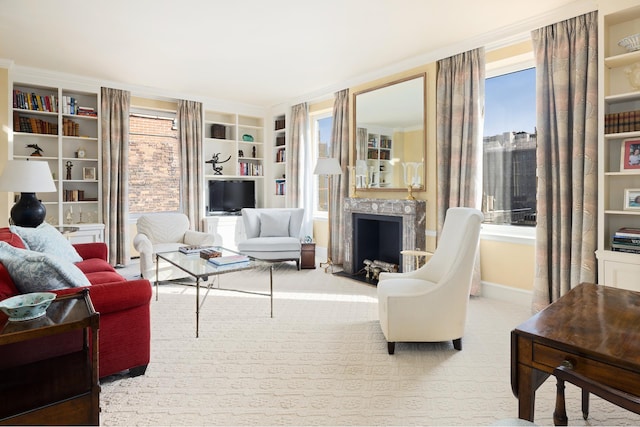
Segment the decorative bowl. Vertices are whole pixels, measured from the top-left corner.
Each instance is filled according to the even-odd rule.
[[[19,295],[0,301],[0,309],[9,316],[9,321],[24,321],[34,319],[43,316],[51,303],[56,297],[56,293],[46,292],[38,292]]]
[[[640,33],[632,35],[626,37],[622,39],[618,42],[618,45],[625,48],[628,52],[632,52],[636,51],[640,49]]]

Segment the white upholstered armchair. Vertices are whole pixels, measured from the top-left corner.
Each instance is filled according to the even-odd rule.
[[[247,239],[238,243],[238,251],[262,260],[279,261],[292,260],[296,262],[297,268],[300,269],[301,246],[300,235],[304,212],[303,208],[245,208],[241,210]]]
[[[152,281],[156,281],[155,253],[160,252],[176,251],[180,246],[201,245],[214,245],[215,236],[207,233],[190,230],[190,225],[188,217],[181,213],[154,213],[140,216],[137,221],[137,234],[134,239],[134,248],[140,253],[140,268],[142,277]],[[189,277],[186,273],[161,260],[158,275],[158,281],[174,280]]]
[[[462,208],[448,208],[438,246],[430,260],[420,268],[412,272],[400,273],[381,273],[377,287],[380,326],[388,343],[388,354],[394,354],[396,342],[439,342],[452,340],[455,349],[461,350],[461,340],[464,333],[471,283],[483,215],[478,209]]]

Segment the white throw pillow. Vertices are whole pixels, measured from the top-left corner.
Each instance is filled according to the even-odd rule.
[[[18,290],[22,293],[39,292],[65,288],[90,286],[90,282],[80,269],[72,263],[65,260],[49,254],[16,248],[5,242],[0,242],[0,260],[7,270]]]
[[[56,228],[45,222],[34,228],[30,227],[10,226],[10,230],[21,237],[25,245],[26,249],[33,251],[54,255],[73,263],[79,262],[83,260],[73,246]]]
[[[290,212],[262,212],[260,215],[260,237],[288,237],[289,235]]]

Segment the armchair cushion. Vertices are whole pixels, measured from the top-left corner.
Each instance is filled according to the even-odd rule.
[[[44,253],[36,252],[25,249],[16,248],[5,242],[0,242],[0,260],[8,271],[19,292],[24,293],[52,290],[73,287],[90,286],[90,282],[78,267],[64,259]]]
[[[21,237],[25,244],[26,249],[53,255],[73,263],[82,261],[82,257],[78,253],[72,245],[56,228],[45,222],[36,227],[22,227],[14,225],[10,226],[10,230]]]
[[[263,212],[260,216],[260,237],[289,237],[289,232],[290,212]]]

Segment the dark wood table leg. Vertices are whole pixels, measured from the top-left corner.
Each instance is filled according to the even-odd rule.
[[[536,383],[534,379],[536,375],[533,368],[519,363],[517,367],[518,395],[518,418],[533,422],[534,418],[535,397]]]
[[[556,406],[553,414],[554,426],[568,426],[568,420],[566,412],[565,399],[565,388],[564,381],[558,378],[557,383]]]

